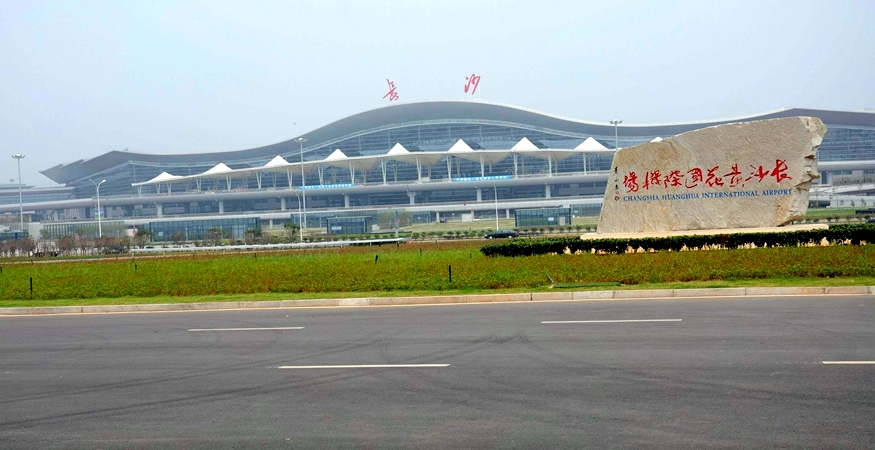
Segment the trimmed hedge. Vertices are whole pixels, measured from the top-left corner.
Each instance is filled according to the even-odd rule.
[[[757,247],[791,247],[811,245],[819,245],[824,239],[831,245],[871,243],[875,241],[875,224],[864,223],[862,224],[842,224],[830,225],[828,229],[821,229],[771,233],[741,233],[710,235],[693,235],[665,237],[609,239],[597,239],[587,240],[576,238],[515,239],[505,242],[484,245],[480,250],[486,256],[526,256],[570,252],[621,254],[631,249],[649,251],[679,251],[685,248],[689,250],[714,249],[734,249],[753,245]]]

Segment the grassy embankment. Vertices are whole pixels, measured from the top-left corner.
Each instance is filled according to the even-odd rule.
[[[875,285],[875,246],[812,247],[646,253],[614,255],[546,255],[514,258],[486,257],[479,252],[480,242],[452,242],[269,253],[251,253],[229,256],[207,255],[47,264],[5,264],[0,279],[0,307],[287,299],[369,296],[448,295],[461,293],[538,291],[551,288],[548,276],[558,283],[577,283],[580,289],[643,289],[697,287]],[[32,277],[34,289],[31,301],[29,286]],[[452,282],[448,277],[452,266]]]

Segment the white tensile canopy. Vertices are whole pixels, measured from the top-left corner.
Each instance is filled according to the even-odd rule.
[[[511,150],[516,154],[520,154],[541,159],[546,159],[548,162],[548,176],[553,176],[553,161],[557,162],[581,154],[580,150],[560,149],[541,149],[536,146],[524,136]]]
[[[145,182],[131,184],[138,187],[138,193],[144,185],[155,185],[159,194],[160,190],[161,183],[167,183],[168,192],[172,194],[172,182],[180,179],[185,177],[170,174],[167,172],[163,172],[155,177]]]
[[[428,168],[428,178],[431,174],[431,168],[443,160],[447,161],[449,177],[453,178],[453,157],[456,157],[456,174],[460,172],[459,159],[480,162],[482,176],[486,175],[485,166],[497,164],[509,156],[513,156],[514,164],[514,176],[518,175],[518,154],[547,160],[549,177],[553,175],[553,163],[578,155],[583,155],[583,170],[586,174],[586,155],[590,153],[608,155],[614,153],[615,149],[608,149],[592,137],[588,138],[574,149],[540,149],[527,138],[523,138],[509,150],[474,150],[463,140],[459,140],[447,151],[410,152],[401,143],[396,143],[386,154],[380,155],[349,157],[339,149],[334,150],[327,158],[317,161],[290,162],[278,155],[262,166],[237,169],[232,169],[223,163],[219,163],[204,173],[186,176],[176,176],[165,172],[149,181],[131,184],[139,189],[147,185],[155,185],[160,194],[160,183],[167,183],[169,192],[171,183],[195,181],[200,191],[202,178],[224,179],[228,190],[231,190],[231,179],[255,177],[258,183],[258,188],[262,189],[262,179],[265,173],[273,174],[275,189],[277,174],[285,173],[288,179],[289,186],[293,186],[293,176],[303,173],[304,177],[314,170],[318,170],[320,183],[324,182],[324,169],[329,166],[349,170],[351,180],[355,183],[355,171],[363,172],[363,181],[367,183],[367,173],[381,163],[383,183],[387,183],[387,161],[415,164],[417,171],[417,182],[424,182],[423,167]]]
[[[369,157],[349,157],[343,153],[340,149],[337,149],[318,165],[319,171],[320,183],[324,178],[324,167],[336,167],[349,170],[350,178],[354,183],[356,169],[360,170],[363,174],[364,182],[367,182],[367,173],[375,167],[379,162],[379,158]]]
[[[584,152],[583,158],[584,166],[584,173],[586,173],[586,168],[587,160],[586,155],[589,154],[614,155],[616,149],[609,149],[592,137],[589,137],[574,149]]]
[[[481,176],[485,176],[485,165],[488,164],[491,166],[503,160],[509,156],[511,152],[504,150],[482,150],[474,151],[464,140],[460,139],[446,152],[447,156],[448,173],[451,173],[451,156],[455,156],[464,159],[480,163]]]

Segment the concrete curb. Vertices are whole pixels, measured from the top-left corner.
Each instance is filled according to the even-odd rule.
[[[299,300],[186,303],[95,306],[33,307],[0,308],[0,316],[117,313],[220,310],[243,309],[272,309],[306,307],[354,307],[445,304],[550,301],[583,301],[628,300],[654,298],[683,298],[745,296],[788,296],[833,295],[875,295],[875,286],[841,286],[837,287],[761,287],[739,288],[643,290],[587,291],[563,291],[530,293],[408,297],[385,297]]]

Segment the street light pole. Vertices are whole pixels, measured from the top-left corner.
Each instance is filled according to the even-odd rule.
[[[95,183],[93,180],[89,179],[96,187],[97,203],[97,211],[99,238],[102,238],[102,226],[101,217],[102,215],[100,205],[100,198],[99,189],[101,184],[106,181],[105,179],[99,182],[100,183]]]
[[[24,231],[23,218],[23,207],[22,186],[20,168],[20,160],[26,156],[22,154],[15,154],[11,156],[17,160],[18,168],[18,178],[19,192],[20,214],[20,231],[22,232]]]
[[[497,189],[495,184],[493,181],[492,185],[493,185],[494,192],[495,214],[495,223],[496,231],[500,230],[499,229],[498,208],[497,193]]]
[[[301,187],[303,200],[301,201],[299,198],[299,205],[303,204],[303,213],[301,216],[301,241],[303,238],[303,231],[306,224],[306,204],[305,181],[304,165],[303,150],[303,143],[307,141],[308,139],[301,137],[294,140],[300,144],[300,155],[301,167],[302,183]]]
[[[291,191],[295,194],[298,199],[299,219],[299,224],[302,226],[299,226],[299,232],[300,242],[303,243],[303,217],[301,205],[301,198],[295,190]]]
[[[609,122],[614,125],[615,125],[615,148],[619,150],[618,141],[618,125],[623,122],[621,121],[623,120],[615,119]]]

